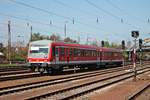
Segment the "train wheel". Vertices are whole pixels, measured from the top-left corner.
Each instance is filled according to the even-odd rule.
[[[39,67],[38,70],[42,75],[45,71],[45,68],[43,67]]]
[[[31,72],[32,71],[35,71],[35,67],[31,66],[33,67],[30,67]]]
[[[100,65],[98,65],[97,64],[96,69],[100,69]]]
[[[61,73],[63,71],[63,67],[60,67],[57,71],[57,73]]]
[[[46,68],[46,70],[48,74],[52,74],[53,73],[53,69],[51,67],[47,67],[49,68]]]

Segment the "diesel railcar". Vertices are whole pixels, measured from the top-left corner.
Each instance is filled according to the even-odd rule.
[[[112,64],[122,64],[122,58],[123,60],[122,52],[121,50],[112,48],[106,48],[93,46],[76,44],[60,42],[55,42],[48,40],[41,40],[37,41],[34,41],[29,44],[28,56],[27,60],[30,68],[35,71],[35,70],[40,72],[42,73],[46,72],[49,73],[53,73],[58,72],[63,70],[63,68],[67,66],[69,68],[76,66],[77,66],[82,69],[83,68],[88,66],[89,68],[91,67],[90,65],[94,65],[97,67],[99,67]],[[95,66],[91,66],[93,67]]]

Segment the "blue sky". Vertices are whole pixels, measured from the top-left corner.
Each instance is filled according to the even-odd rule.
[[[150,8],[149,3],[150,5],[150,0],[0,0],[0,42],[7,42],[7,23],[10,19],[11,23],[12,42],[23,41],[27,43],[30,37],[30,24],[33,28],[33,32],[38,32],[44,35],[50,35],[54,33],[60,35],[64,39],[64,25],[67,24],[67,36],[77,40],[79,36],[81,43],[85,43],[87,36],[89,39],[89,41],[98,40],[96,41],[106,40],[117,43],[121,43],[121,40],[132,41],[131,35],[130,35],[132,30],[138,30],[140,33],[140,38],[145,38],[150,37],[150,26],[150,22],[148,24],[148,19],[150,20],[150,14],[149,12]],[[13,1],[18,1],[48,11],[49,13],[28,7],[12,2]],[[50,26],[50,20],[53,23]],[[18,17],[14,19],[12,16]],[[96,22],[98,17],[98,23]],[[27,19],[25,20],[19,20],[21,19]],[[73,18],[74,20],[74,25],[73,22]],[[29,23],[29,26],[26,24]]]

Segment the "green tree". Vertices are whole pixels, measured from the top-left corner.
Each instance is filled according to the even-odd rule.
[[[94,46],[98,46],[97,43],[97,41],[92,41],[91,45]]]
[[[59,35],[52,34],[50,37],[50,40],[55,41],[61,41],[61,39]]]
[[[0,52],[3,52],[4,48],[2,43],[0,43]]]
[[[116,44],[118,43],[113,43],[113,41],[110,46],[112,48],[120,48],[120,45]]]
[[[32,36],[32,41],[40,40],[47,39],[49,40],[50,39],[49,36],[45,35],[41,35],[40,33],[33,33]]]
[[[70,38],[71,37],[66,37],[64,40],[64,42],[73,43],[77,43],[77,41]]]
[[[104,41],[104,47],[110,47],[109,42],[108,41]]]

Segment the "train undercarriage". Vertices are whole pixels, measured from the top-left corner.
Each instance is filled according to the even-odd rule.
[[[40,63],[30,63],[29,66],[30,69],[35,72],[40,72],[41,74],[46,73],[53,74],[62,72],[64,69],[76,69],[74,70],[79,69],[81,70],[86,69],[90,69],[88,70],[92,69],[103,68],[108,66],[106,65],[111,65],[111,66],[115,65],[120,66],[122,65],[122,62],[120,61],[116,62],[106,62],[92,63],[86,63],[82,64],[80,63],[68,64],[70,63],[66,64],[54,64]]]

